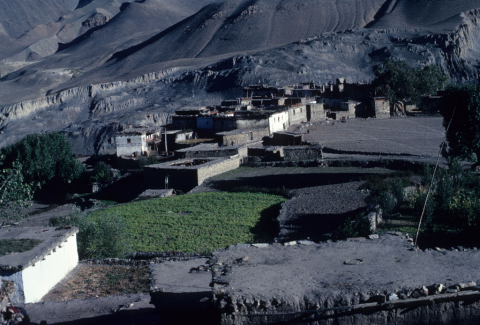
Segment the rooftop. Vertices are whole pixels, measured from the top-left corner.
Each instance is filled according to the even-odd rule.
[[[471,281],[479,282],[480,250],[459,251],[441,250],[416,250],[410,242],[400,233],[384,234],[377,239],[355,238],[337,242],[316,244],[308,241],[291,242],[292,246],[286,246],[279,244],[270,245],[266,244],[257,247],[249,245],[238,245],[229,249],[215,252],[215,256],[220,264],[232,268],[228,275],[221,275],[214,281],[219,284],[228,283],[224,290],[229,296],[266,297],[273,297],[294,305],[297,300],[309,297],[317,301],[324,301],[341,296],[357,296],[384,293],[394,293],[406,288],[416,288],[440,283],[448,286]],[[239,263],[243,259],[246,263]]]
[[[68,227],[53,228],[51,227],[21,227],[4,229],[0,229],[0,237],[2,240],[7,239],[31,239],[43,241],[30,250],[25,252],[15,252],[0,256],[0,271],[20,271],[41,260],[53,250],[60,245],[71,236],[72,236],[78,232],[77,228],[68,226]]]

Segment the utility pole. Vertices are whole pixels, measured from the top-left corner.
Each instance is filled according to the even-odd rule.
[[[165,126],[165,149],[167,157],[168,157],[168,153],[167,138],[167,130]]]

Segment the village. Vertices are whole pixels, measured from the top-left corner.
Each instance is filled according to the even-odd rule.
[[[272,215],[267,233],[250,243],[236,242],[208,253],[184,254],[180,252],[136,252],[128,259],[109,258],[80,261],[77,251],[78,228],[71,225],[55,227],[42,226],[28,227],[3,227],[0,236],[9,240],[27,239],[32,241],[33,248],[22,253],[8,253],[0,257],[0,306],[4,316],[0,323],[13,319],[20,323],[27,319],[26,313],[36,322],[44,321],[45,312],[50,314],[49,325],[65,319],[54,311],[70,303],[45,300],[78,268],[93,265],[149,268],[149,291],[141,294],[94,298],[90,303],[99,307],[87,310],[81,304],[70,307],[88,323],[118,323],[201,324],[250,324],[303,323],[311,319],[325,325],[335,318],[345,324],[374,323],[375,319],[395,316],[398,324],[407,324],[424,312],[437,321],[438,310],[448,308],[451,321],[478,312],[479,293],[474,269],[480,258],[476,247],[418,248],[408,232],[388,231],[391,222],[381,206],[366,203],[370,190],[360,189],[366,175],[386,175],[401,170],[420,170],[424,164],[433,164],[444,133],[440,118],[436,115],[413,117],[419,112],[415,106],[389,102],[386,97],[373,97],[368,85],[347,83],[342,77],[330,85],[320,85],[310,82],[290,87],[250,86],[243,88],[243,98],[222,101],[217,107],[181,107],[171,117],[171,123],[159,129],[129,125],[115,134],[116,152],[112,165],[124,175],[108,182],[89,184],[92,194],[101,197],[106,193],[139,192],[124,202],[148,202],[151,198],[193,197],[199,193],[227,193],[238,188],[259,189],[267,193],[284,191],[286,199]],[[367,225],[368,235],[339,240],[334,234],[358,214]],[[322,283],[322,290],[318,291],[305,283]],[[460,270],[455,268],[468,258],[471,263]],[[413,182],[407,191],[416,191],[422,186]],[[378,259],[383,259],[382,274],[377,274]],[[439,100],[438,96],[428,96],[425,100],[430,103]],[[423,276],[413,279],[407,275],[414,271]],[[475,301],[467,305],[455,306],[465,301]],[[82,196],[74,202],[86,202]],[[87,199],[96,205],[99,199]],[[424,141],[415,141],[419,134]],[[396,284],[401,277],[402,288]],[[343,279],[346,271],[351,277]],[[361,277],[368,273],[368,281]],[[422,267],[427,260],[428,268]]]
[[[222,101],[220,105],[209,107],[184,107],[177,110],[171,117],[171,124],[160,130],[138,127],[130,127],[117,133],[115,141],[119,167],[131,165],[142,156],[159,155],[173,156],[179,160],[162,164],[149,165],[145,167],[147,187],[153,189],[165,189],[169,187],[188,191],[201,184],[206,178],[220,174],[238,167],[249,158],[271,156],[270,159],[285,160],[322,159],[322,151],[319,145],[306,145],[301,133],[290,131],[299,126],[328,121],[340,123],[350,119],[361,118],[385,119],[397,114],[404,115],[406,111],[415,110],[415,105],[394,105],[392,109],[388,99],[384,97],[371,97],[369,85],[347,83],[344,78],[338,78],[336,82],[325,85],[315,85],[314,81],[290,87],[274,87],[263,85],[245,86],[242,98]]]

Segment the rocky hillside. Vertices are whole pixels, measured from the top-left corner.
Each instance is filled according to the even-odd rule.
[[[27,133],[53,130],[67,133],[77,153],[88,154],[114,148],[114,133],[127,125],[163,125],[175,108],[190,104],[214,104],[224,97],[233,97],[240,94],[238,87],[248,84],[262,82],[281,85],[306,81],[327,82],[341,76],[353,82],[372,79],[372,67],[388,57],[402,58],[413,65],[436,64],[453,79],[460,81],[477,80],[480,45],[480,0],[419,0],[348,0],[234,0],[209,4],[209,0],[189,1],[185,0],[167,1],[158,0],[130,1],[91,0],[79,2],[77,8],[51,24],[56,32],[40,40],[42,46],[31,45],[0,61],[0,71],[4,71],[0,84],[0,146],[16,141]],[[23,38],[7,37],[17,42]],[[25,34],[38,29],[38,24]]]

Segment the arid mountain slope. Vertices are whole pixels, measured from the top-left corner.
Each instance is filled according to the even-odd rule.
[[[79,0],[0,0],[0,34],[14,38],[18,38],[19,37],[36,26],[42,24],[46,24],[57,21],[62,15],[66,14],[75,9]]]
[[[230,0],[221,3],[199,0],[195,5],[207,5],[187,18],[186,12],[195,6],[186,0],[149,0],[125,3],[116,7],[119,11],[106,20],[102,16],[107,5],[120,4],[114,0],[85,0],[64,20],[73,21],[71,31],[58,32],[40,41],[45,43],[62,36],[64,41],[52,54],[46,45],[32,52],[47,54],[32,61],[3,60],[0,65],[11,65],[13,70],[0,81],[0,147],[16,141],[28,133],[47,131],[66,132],[78,154],[91,154],[115,148],[114,133],[127,124],[157,126],[164,125],[175,108],[187,105],[217,104],[221,99],[240,95],[239,87],[252,83],[264,83],[282,85],[314,80],[318,83],[333,81],[338,77],[345,77],[350,81],[367,81],[373,78],[372,67],[388,57],[400,58],[412,65],[436,64],[454,80],[463,82],[479,79],[480,37],[480,5],[480,0],[429,0],[370,0]],[[36,37],[40,37],[42,29],[37,27]],[[16,47],[23,38],[14,40]]]
[[[480,8],[480,1],[471,0],[390,0],[384,11],[380,13],[377,21],[369,27],[376,28],[424,28],[432,30],[444,30],[451,31],[462,20],[457,15],[472,9]]]
[[[333,32],[361,28],[373,20],[374,15],[381,7],[385,0],[351,0],[346,2],[338,0],[231,0],[218,4],[212,4],[204,8],[196,14],[145,42],[137,46],[115,54],[113,58],[116,70],[118,74],[128,73],[141,67],[162,62],[187,58],[205,58],[232,53],[255,51],[279,46],[327,32]]]

